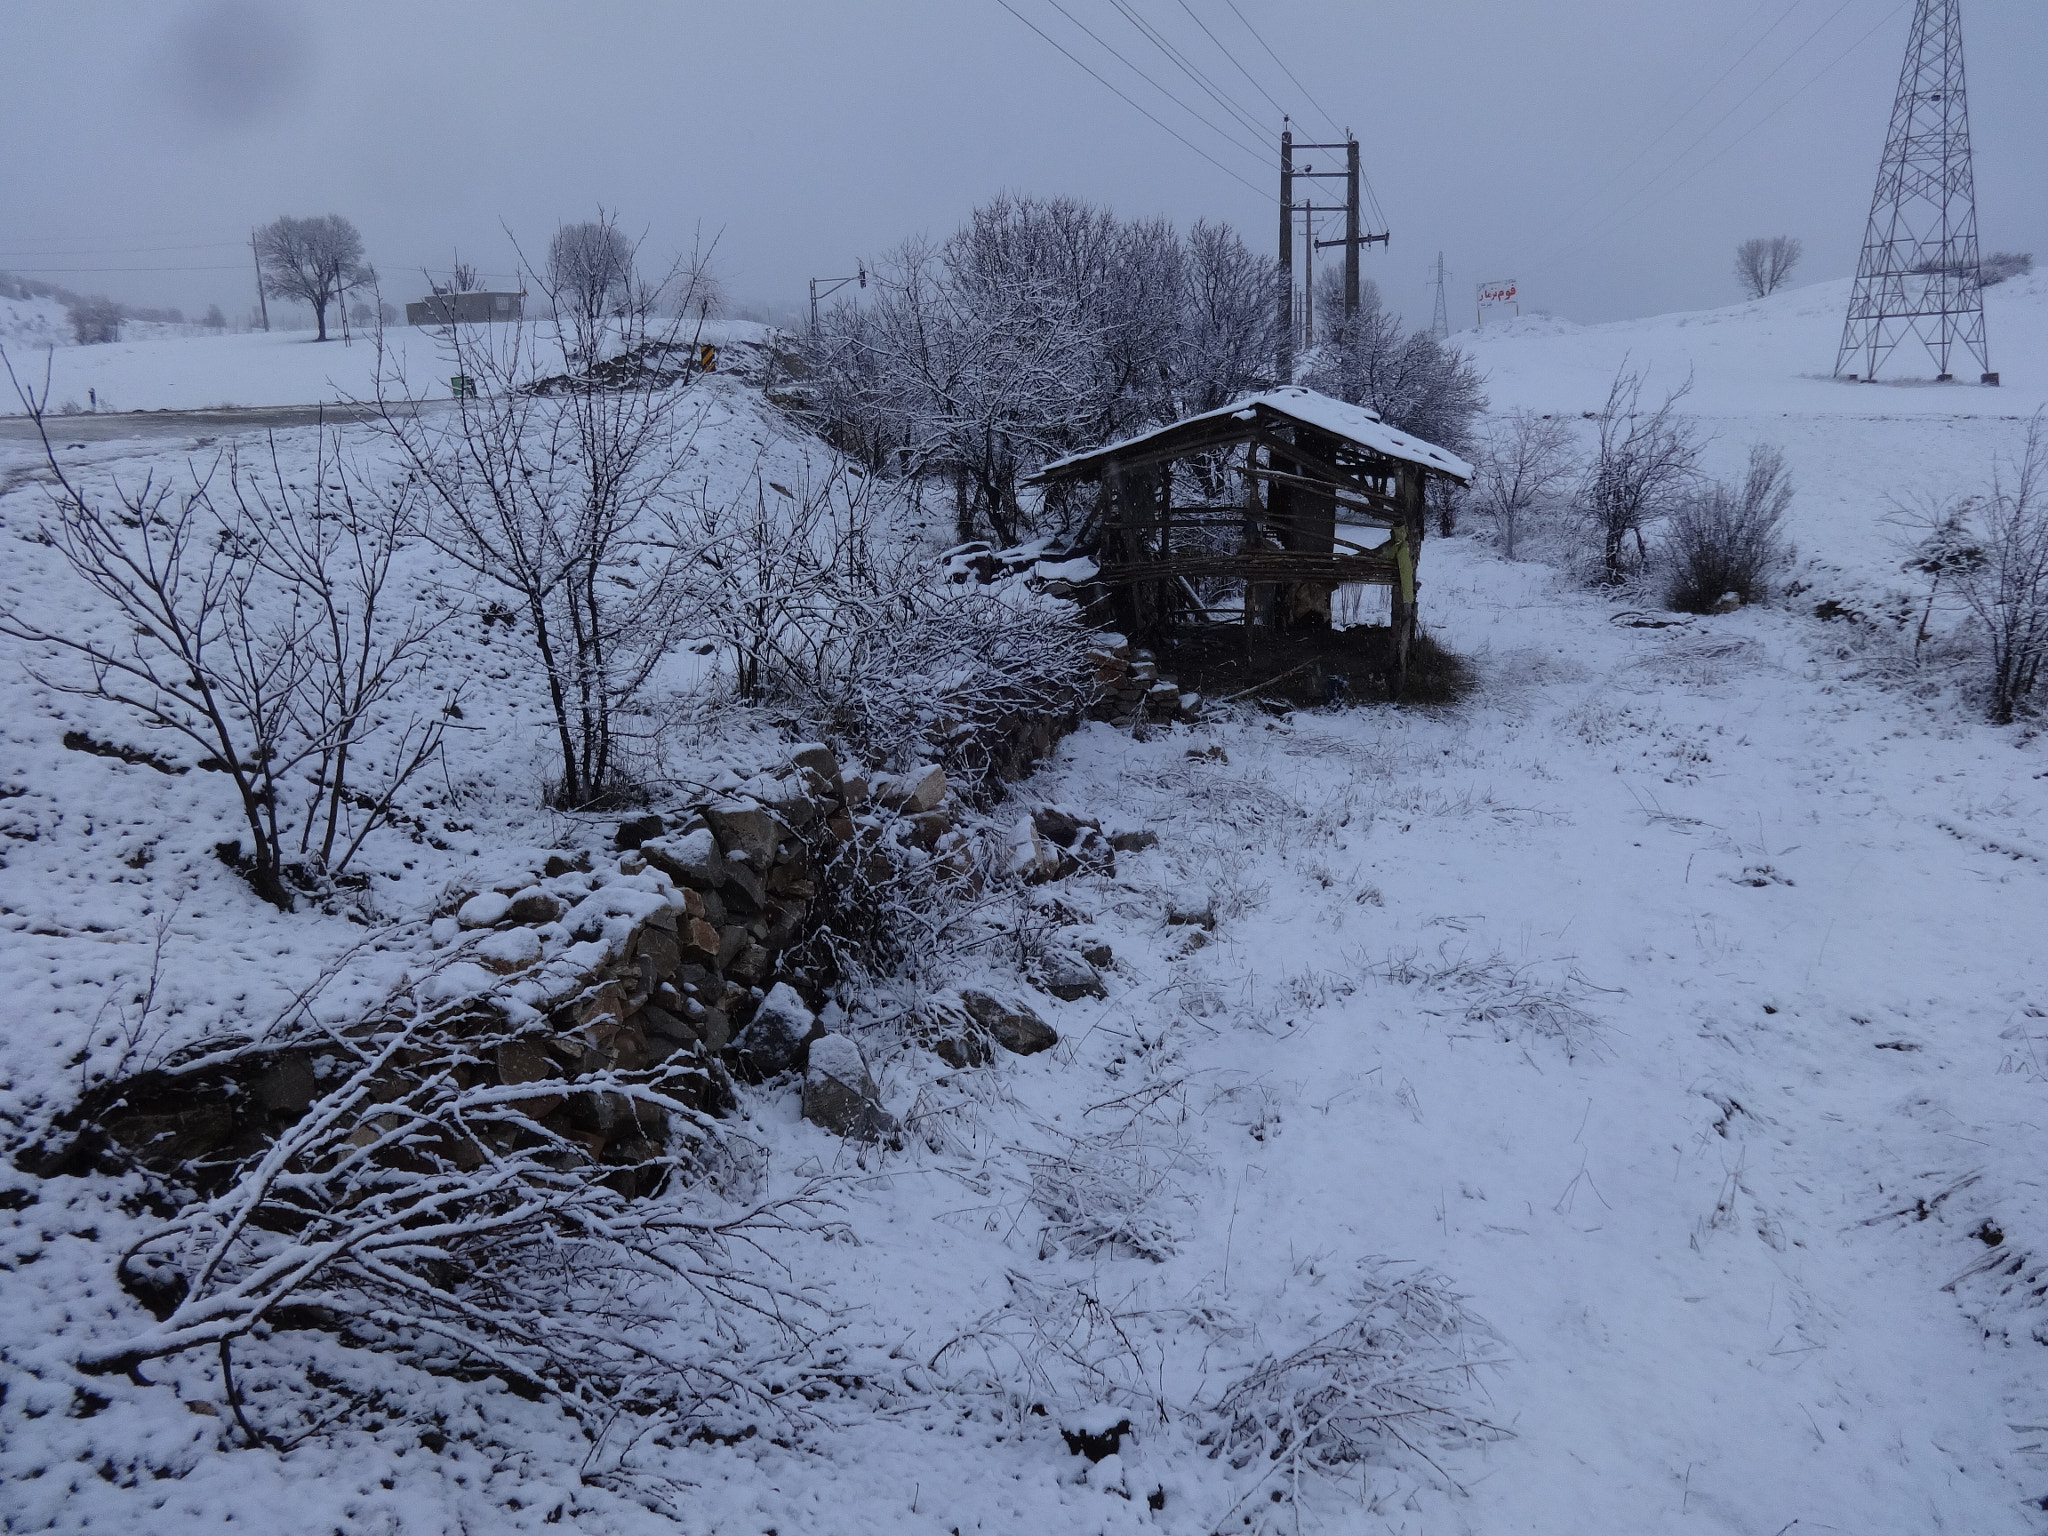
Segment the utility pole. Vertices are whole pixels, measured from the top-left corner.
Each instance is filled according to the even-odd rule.
[[[258,245],[257,231],[252,230],[251,241],[252,257],[255,267],[258,296],[264,332],[268,333],[270,329],[267,312],[267,301],[265,297]]]
[[[1838,377],[1861,356],[1866,380],[1874,380],[1880,366],[1901,340],[1917,337],[1934,357],[1940,381],[1951,381],[1950,353],[1959,346],[1979,364],[1981,384],[1998,385],[1999,375],[1990,371],[1981,292],[1981,275],[1958,0],[1918,0],[1835,368]]]
[[[1313,349],[1315,343],[1314,320],[1315,287],[1314,276],[1314,252],[1316,248],[1314,213],[1312,209],[1304,213],[1304,233],[1305,237],[1302,330],[1304,349]]]
[[[857,283],[863,290],[867,286],[868,278],[863,261],[857,264],[857,274],[852,277],[819,279],[813,277],[809,282],[810,335],[814,343],[817,338],[819,323],[819,301],[821,297],[828,297],[850,283]]]
[[[1284,386],[1292,383],[1294,357],[1293,334],[1295,320],[1293,302],[1293,144],[1291,128],[1284,126],[1281,141],[1277,285],[1276,381]]]
[[[1448,339],[1449,329],[1445,290],[1445,272],[1443,254],[1440,249],[1436,264],[1434,304],[1432,334],[1439,342]]]
[[[1359,147],[1355,138],[1347,138],[1347,182],[1344,269],[1346,318],[1354,317],[1360,307],[1361,291],[1360,257],[1361,227],[1360,193],[1361,189],[1361,172]]]
[[[1312,285],[1313,249],[1341,246],[1345,249],[1344,281],[1346,317],[1356,316],[1363,298],[1359,254],[1363,245],[1390,243],[1390,233],[1363,234],[1361,194],[1362,176],[1359,145],[1354,135],[1340,143],[1294,144],[1290,131],[1282,134],[1282,213],[1280,250],[1283,296],[1281,315],[1283,330],[1292,326],[1292,213],[1303,214],[1309,245],[1306,259]],[[1347,194],[1342,204],[1315,204],[1311,198],[1296,205],[1293,199],[1293,181],[1296,176],[1306,179],[1344,179]],[[1344,150],[1346,163],[1343,170],[1316,171],[1311,163],[1295,170],[1292,153],[1296,149]],[[1344,213],[1346,233],[1338,239],[1316,240],[1312,226],[1315,213]],[[1291,347],[1291,336],[1282,345]]]

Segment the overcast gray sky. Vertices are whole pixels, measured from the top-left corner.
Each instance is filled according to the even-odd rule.
[[[809,276],[843,274],[913,232],[943,233],[995,191],[1074,194],[1128,213],[1229,219],[1259,250],[1273,249],[1278,101],[1311,138],[1354,128],[1394,242],[1365,256],[1365,270],[1411,318],[1427,318],[1429,268],[1444,250],[1456,320],[1479,279],[1518,278],[1525,305],[1588,321],[1734,301],[1731,249],[1745,235],[1794,233],[1807,247],[1801,282],[1853,272],[1913,0],[1007,0],[778,0],[364,1],[316,5],[287,0],[0,0],[0,267],[146,304],[249,306],[247,230],[278,213],[344,213],[360,226],[389,298],[404,299],[457,251],[489,272],[513,268],[501,221],[538,253],[555,224],[610,207],[659,250],[715,235],[721,274],[735,297],[800,305]],[[2048,251],[2048,11],[2039,0],[1963,0],[1980,216],[1985,248]],[[1193,143],[1178,142],[1031,30],[1028,20]],[[1132,22],[1134,14],[1252,122],[1239,123]]]

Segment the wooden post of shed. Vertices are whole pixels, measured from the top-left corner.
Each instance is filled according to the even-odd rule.
[[[1391,622],[1395,664],[1392,692],[1397,701],[1404,690],[1413,643],[1417,634],[1419,605],[1417,559],[1424,534],[1426,475],[1416,466],[1402,465],[1396,477],[1396,498],[1399,521],[1392,531],[1397,572],[1391,600]]]

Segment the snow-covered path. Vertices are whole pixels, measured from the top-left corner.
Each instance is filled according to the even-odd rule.
[[[1378,1253],[1426,1262],[1464,1289],[1516,1357],[1492,1388],[1494,1413],[1516,1433],[1452,1472],[1472,1493],[1433,1509],[1424,1527],[1494,1532],[1701,1530],[2037,1530],[2019,1500],[2047,1491],[2040,1364],[2048,1310],[1979,1276],[1945,1295],[1940,1286],[1987,1255],[1988,1219],[2005,1253],[2039,1255],[2048,1234],[2042,1184],[2048,874],[2031,831],[2048,805],[2048,755],[1850,681],[1815,622],[1746,612],[1671,630],[1615,629],[1595,601],[1550,590],[1541,572],[1437,544],[1432,598],[1454,648],[1479,657],[1481,696],[1443,719],[1369,712],[1206,731],[1231,757],[1209,771],[1284,797],[1308,813],[1299,833],[1239,832],[1230,790],[1119,796],[1187,745],[1086,736],[1050,792],[1159,819],[1181,880],[1255,893],[1209,949],[1155,967],[1133,992],[1195,982],[1249,1003],[1192,1059],[1257,1078],[1276,1130],[1234,1143],[1210,1128],[1216,1166],[1201,1218],[1234,1253],[1232,1286],[1275,1293],[1312,1248],[1332,1263]],[[1543,1009],[1568,1004],[1598,1021],[1573,1056],[1544,1032]],[[1423,971],[1463,966],[1438,984],[1384,980],[1389,957]]]

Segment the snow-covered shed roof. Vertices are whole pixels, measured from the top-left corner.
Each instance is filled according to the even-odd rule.
[[[1280,424],[1299,424],[1346,440],[1365,450],[1417,465],[1469,485],[1474,473],[1471,465],[1446,449],[1386,426],[1376,412],[1297,385],[1246,396],[1215,410],[1191,416],[1152,431],[1063,458],[1045,466],[1032,480],[1084,478],[1099,472],[1110,461],[1148,452],[1170,452],[1182,438],[1196,444],[1216,438],[1218,427],[1235,420],[1248,427],[1280,417]]]

